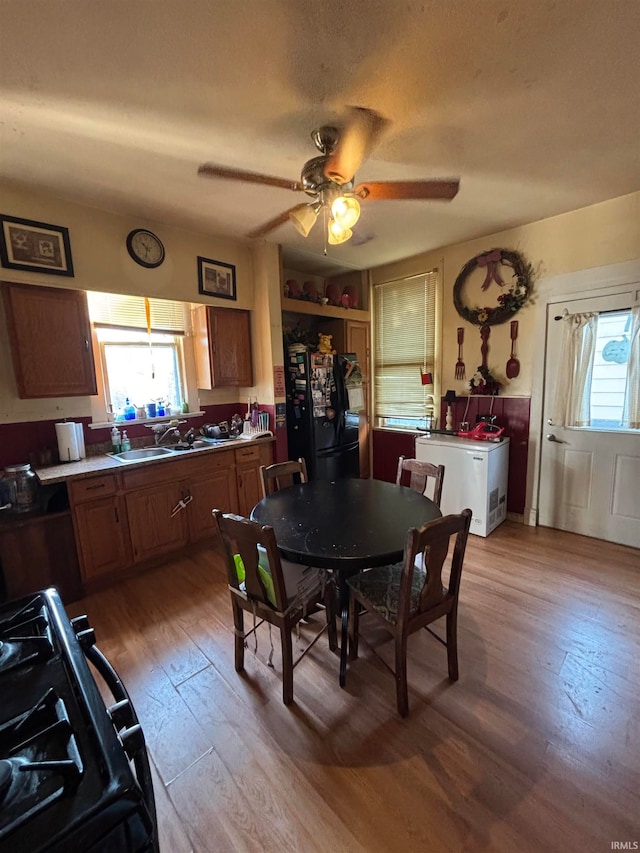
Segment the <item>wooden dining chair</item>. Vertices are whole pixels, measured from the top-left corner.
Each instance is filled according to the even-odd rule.
[[[433,492],[425,494],[440,507],[441,496],[445,471],[445,465],[437,465],[412,458],[407,458],[401,455],[398,461],[396,485],[406,485],[423,495],[430,479],[433,479]]]
[[[392,634],[395,644],[395,669],[397,710],[402,717],[408,715],[407,656],[407,640],[409,635],[424,627],[447,648],[449,678],[453,681],[458,680],[457,629],[458,602],[461,574],[472,513],[469,508],[458,514],[445,516],[408,531],[402,563],[369,569],[347,579],[350,593],[349,608],[350,658],[357,659],[360,612],[363,607],[370,617],[380,623]],[[431,623],[446,616],[446,641],[440,638],[427,627]],[[442,576],[445,565],[450,567],[448,588],[444,587]],[[415,565],[416,558],[421,555],[426,570]]]
[[[306,464],[304,458],[301,457],[297,460],[293,460],[260,467],[260,476],[263,498],[285,487],[290,486],[295,483],[308,483]]]
[[[244,650],[247,639],[264,621],[280,630],[282,661],[283,701],[288,706],[293,700],[293,668],[327,629],[330,649],[335,652],[338,644],[335,617],[335,593],[332,582],[326,581],[321,570],[290,562],[284,572],[273,528],[234,514],[225,514],[215,508],[212,514],[224,547],[233,614],[235,641],[235,668],[238,673],[244,671]],[[321,601],[326,609],[326,624],[315,636],[297,659],[293,660],[291,631],[306,615],[309,609]],[[244,626],[244,611],[251,613],[254,621],[252,627],[246,632]]]

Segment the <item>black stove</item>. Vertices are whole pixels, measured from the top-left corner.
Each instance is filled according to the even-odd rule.
[[[135,710],[119,677],[96,646],[95,637],[86,617],[69,620],[56,589],[49,589],[0,606],[0,853],[158,853],[154,797],[146,746]],[[115,702],[106,708],[87,658],[111,690]]]

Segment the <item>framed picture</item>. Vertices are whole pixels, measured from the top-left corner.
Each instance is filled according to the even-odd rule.
[[[228,299],[236,300],[236,287],[235,266],[198,256],[198,271],[199,293]]]
[[[68,228],[4,215],[0,214],[0,259],[3,267],[74,277]]]

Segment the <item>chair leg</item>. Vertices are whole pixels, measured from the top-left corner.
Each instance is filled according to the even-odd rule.
[[[457,641],[457,609],[452,612],[447,614],[446,619],[446,634],[447,648],[448,670],[450,680],[454,681],[458,680],[459,675],[458,666]]]
[[[293,661],[291,631],[291,625],[286,623],[280,627],[282,656],[283,703],[288,706],[293,700]]]
[[[234,626],[234,646],[235,670],[241,673],[244,669],[244,629],[243,610],[232,598],[232,606]]]
[[[355,598],[353,594],[350,594],[349,605],[349,617],[348,621],[349,627],[349,659],[353,660],[357,659],[358,655],[359,625],[360,604]]]
[[[395,671],[396,685],[397,707],[398,712],[402,717],[406,717],[409,711],[408,702],[407,670],[406,663],[406,658],[407,640],[406,636],[395,636]]]
[[[336,651],[338,647],[336,620],[336,591],[333,583],[327,582],[325,588],[324,600],[326,612],[329,647],[331,651]]]

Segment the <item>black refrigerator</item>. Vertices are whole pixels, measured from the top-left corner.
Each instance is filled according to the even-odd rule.
[[[355,355],[335,355],[304,352],[288,353],[288,362],[285,373],[286,383],[288,447],[290,459],[305,458],[309,479],[330,480],[347,477],[358,477],[360,472],[358,431],[359,425],[358,411],[349,411],[349,394],[344,376],[353,375],[353,366],[356,360]]]

